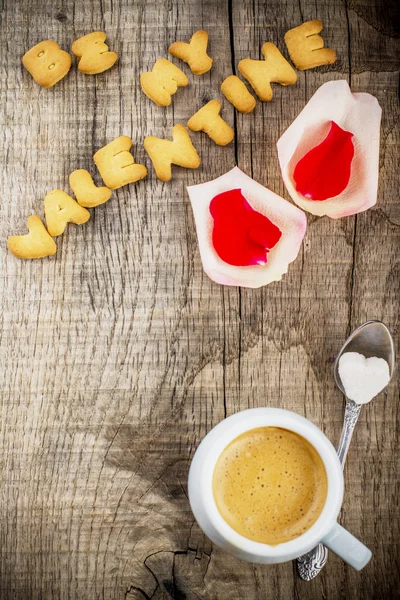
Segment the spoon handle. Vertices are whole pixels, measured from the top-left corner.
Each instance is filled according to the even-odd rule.
[[[321,544],[319,544],[308,552],[297,559],[297,566],[300,577],[304,580],[309,581],[317,576],[327,562],[328,554],[327,549]],[[338,457],[343,469],[345,463],[353,432],[359,416],[362,405],[357,404],[353,401],[346,398],[346,403],[344,417],[344,421],[341,436],[337,450]]]
[[[343,468],[345,463],[353,433],[356,424],[359,416],[362,405],[356,403],[352,400],[346,399],[346,403],[343,426],[341,436],[337,450],[339,460]]]

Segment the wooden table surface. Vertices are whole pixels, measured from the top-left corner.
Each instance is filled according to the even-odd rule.
[[[384,321],[399,341],[399,264],[400,212],[398,194],[398,47],[394,0],[390,2],[289,0],[253,1],[6,0],[1,3],[0,60],[1,92],[0,119],[1,259],[0,366],[1,413],[0,436],[0,600],[145,600],[183,600],[390,599],[399,597],[399,385],[397,376],[387,391],[362,411],[345,469],[345,500],[339,520],[374,551],[371,563],[359,574],[332,554],[321,576],[309,584],[298,579],[294,562],[268,567],[241,562],[214,547],[195,523],[187,499],[187,475],[191,458],[202,437],[225,416],[248,407],[279,406],[306,415],[337,444],[343,420],[343,398],[333,382],[331,364],[344,339],[357,325],[373,317]],[[339,220],[308,216],[308,230],[298,258],[282,281],[257,290],[222,287],[211,282],[202,270],[191,208],[185,186],[217,177],[236,164],[255,179],[288,199],[277,163],[276,141],[321,84],[332,79],[347,79],[353,90],[374,93],[383,108],[378,203],[371,211]],[[223,114],[236,131],[235,143],[221,149],[202,133],[191,135],[203,163],[197,171],[174,168],[172,182],[159,182],[142,145],[145,135],[170,136],[172,124],[183,123],[205,102],[220,95],[219,85],[243,57],[259,58],[262,42],[272,41],[286,54],[283,36],[288,29],[314,17],[323,20],[325,43],[338,51],[335,65],[298,73],[298,84],[285,88],[275,84],[273,101],[258,104],[251,115],[240,115],[224,100]],[[118,190],[107,204],[95,209],[86,226],[71,226],[57,241],[58,253],[50,259],[20,262],[6,251],[6,236],[25,231],[28,214],[43,214],[43,197],[54,187],[69,191],[68,176],[75,168],[86,168],[99,179],[92,160],[95,151],[122,133],[133,138],[135,160],[149,166],[149,178]],[[52,89],[40,88],[20,64],[23,53],[42,39],[54,39],[67,51],[75,39],[93,30],[106,30],[110,46],[121,57],[116,67],[99,76],[85,76],[73,66],[68,76]],[[208,30],[214,67],[201,77],[191,75],[187,66],[174,59],[189,75],[190,85],[176,94],[169,108],[158,108],[140,91],[139,73],[150,68],[174,40],[187,40],[199,27]]]

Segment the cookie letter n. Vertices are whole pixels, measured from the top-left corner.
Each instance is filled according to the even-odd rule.
[[[192,144],[188,133],[183,125],[178,124],[173,127],[172,132],[173,141],[163,139],[153,136],[146,137],[144,141],[144,147],[149,155],[155,169],[157,177],[163,181],[169,181],[172,176],[172,172],[171,165],[173,164],[187,168],[197,168],[200,164],[200,158],[196,150]]]
[[[244,59],[239,62],[238,67],[240,72],[249,82],[261,101],[271,101],[273,94],[271,86],[271,82],[279,83],[285,86],[293,84],[297,81],[297,76],[295,71],[273,43],[265,42],[261,50],[266,60],[260,60]]]
[[[120,136],[96,152],[94,156],[94,161],[106,186],[110,189],[117,189],[128,184],[135,182],[147,176],[147,168],[143,165],[135,163],[132,155],[129,151],[132,146],[132,140],[126,136]]]
[[[25,53],[22,59],[22,63],[38,84],[46,88],[50,88],[63,78],[68,72],[71,66],[72,59],[68,52],[63,51],[55,41],[47,40],[39,43]]]

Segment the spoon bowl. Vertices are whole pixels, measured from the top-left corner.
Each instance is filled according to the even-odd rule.
[[[344,395],[346,395],[339,373],[339,361],[342,355],[347,352],[357,352],[363,355],[367,358],[373,357],[373,356],[384,359],[388,364],[389,368],[390,379],[392,378],[395,366],[395,355],[393,338],[385,324],[378,320],[371,320],[358,327],[347,339],[340,350],[336,358],[334,365],[334,377],[337,385]]]

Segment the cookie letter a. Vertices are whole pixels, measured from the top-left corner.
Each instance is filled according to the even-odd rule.
[[[46,195],[44,202],[44,206],[47,228],[51,236],[57,236],[63,233],[68,223],[82,224],[88,221],[90,217],[89,211],[82,207],[70,196],[61,190],[53,190]]]
[[[324,42],[322,38],[319,34],[323,28],[322,22],[318,20],[314,20],[306,22],[299,26],[288,31],[285,35],[284,39],[291,59],[298,69],[304,70],[328,64],[333,64],[336,60],[336,55],[335,51],[329,48],[324,48]]]
[[[132,155],[129,151],[133,143],[129,137],[125,136],[120,136],[96,152],[94,156],[94,161],[106,186],[110,189],[117,189],[128,184],[135,182],[147,176],[147,168],[140,164],[136,164]]]
[[[163,181],[169,181],[172,176],[172,172],[171,165],[173,164],[187,168],[197,168],[200,164],[200,158],[196,150],[192,144],[188,133],[183,125],[178,124],[173,127],[172,132],[173,141],[163,139],[153,136],[146,137],[144,141],[144,147],[149,155],[155,169],[157,177]]]
[[[171,62],[166,59],[158,59],[154,65],[151,72],[142,73],[140,77],[140,81],[143,92],[154,102],[159,106],[169,106],[171,103],[171,97],[177,90],[180,87],[188,85],[189,81],[184,72],[182,71]]]
[[[238,67],[240,72],[249,82],[261,101],[270,101],[273,96],[271,82],[279,83],[285,86],[290,85],[295,83],[297,79],[296,73],[274,44],[270,42],[265,42],[261,50],[266,60],[261,60],[244,59],[239,62]]]
[[[46,88],[50,88],[63,78],[68,72],[71,66],[72,59],[68,53],[60,49],[59,45],[55,42],[51,40],[47,40],[39,43],[25,53],[22,59],[22,63],[38,84]]]
[[[87,74],[99,74],[112,67],[118,59],[118,55],[114,52],[109,51],[108,47],[105,43],[106,36],[106,32],[93,32],[76,40],[72,46],[72,51],[80,60],[78,66],[78,70]]]

